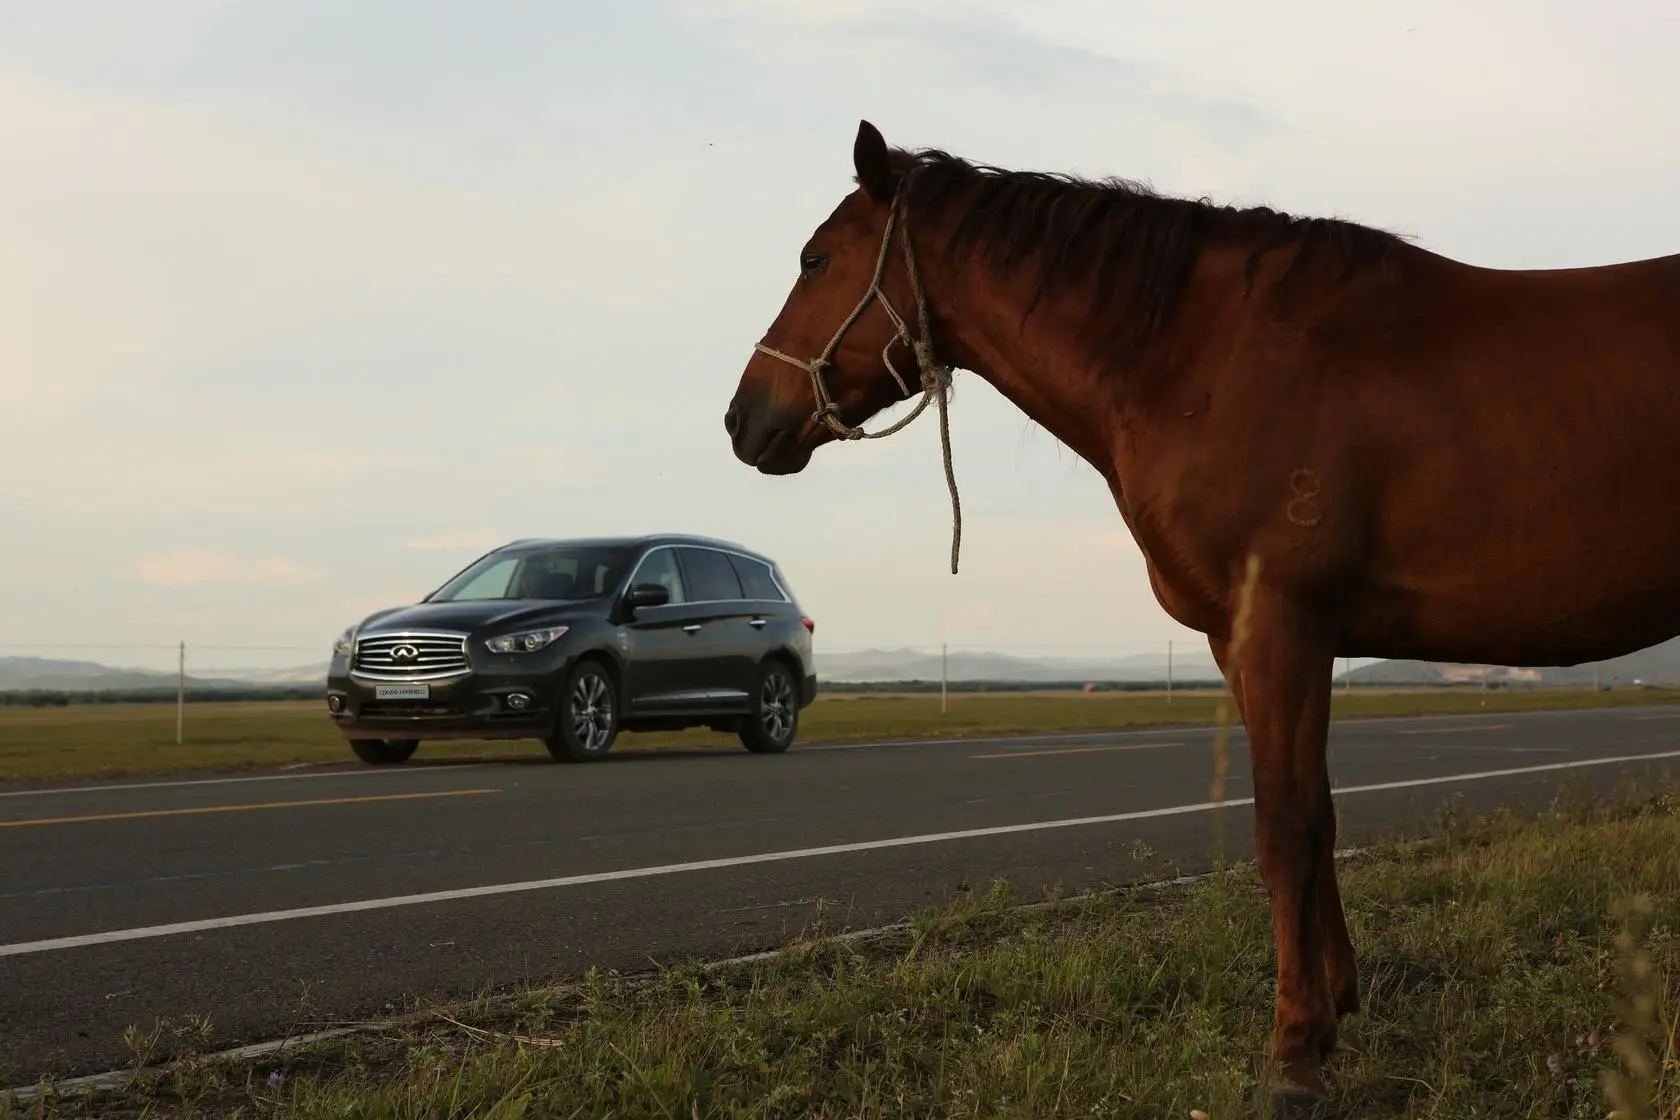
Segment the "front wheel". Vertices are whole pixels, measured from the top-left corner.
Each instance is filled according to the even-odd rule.
[[[562,710],[554,734],[545,742],[554,760],[564,762],[582,762],[595,760],[607,754],[618,733],[618,713],[615,687],[604,666],[596,660],[585,660],[574,666],[567,679]]]
[[[741,723],[738,735],[746,749],[754,753],[782,753],[791,746],[797,733],[799,718],[798,694],[791,672],[784,662],[775,659],[761,667],[752,696],[751,710]]]
[[[415,752],[419,744],[417,740],[353,739],[349,742],[353,753],[365,763],[376,765],[392,765],[406,762]]]

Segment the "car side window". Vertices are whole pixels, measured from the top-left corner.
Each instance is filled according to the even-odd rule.
[[[786,600],[775,582],[770,567],[760,561],[730,553],[728,559],[740,580],[745,597],[751,600],[781,602]]]
[[[674,549],[660,548],[648,553],[633,578],[633,583],[653,583],[665,586],[669,593],[669,603],[676,604],[688,601],[683,580],[677,565]]]
[[[715,550],[703,548],[680,548],[681,562],[689,580],[692,600],[700,602],[741,600],[743,596],[741,584],[727,555]]]

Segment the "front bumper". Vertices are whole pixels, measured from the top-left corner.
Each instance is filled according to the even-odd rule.
[[[327,690],[329,717],[346,739],[374,738],[436,740],[463,739],[547,739],[553,732],[563,701],[563,683],[571,659],[541,658],[542,664],[509,664],[475,669],[467,674],[441,680],[402,682],[364,679],[353,674],[338,660],[329,672]]]

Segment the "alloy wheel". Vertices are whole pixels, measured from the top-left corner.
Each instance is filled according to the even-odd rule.
[[[771,671],[764,679],[760,699],[760,715],[765,736],[773,742],[782,743],[792,734],[796,710],[792,685],[783,671]]]
[[[580,748],[591,753],[600,750],[609,742],[613,727],[612,697],[607,683],[597,672],[588,672],[579,676],[573,686],[570,702],[570,712],[575,738]]]

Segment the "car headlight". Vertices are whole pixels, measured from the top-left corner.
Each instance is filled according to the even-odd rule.
[[[335,655],[348,657],[353,649],[356,626],[352,626],[346,629],[333,643],[333,651]]]
[[[560,626],[499,636],[487,640],[485,644],[492,652],[501,654],[534,652],[544,648],[567,633],[570,627]]]

